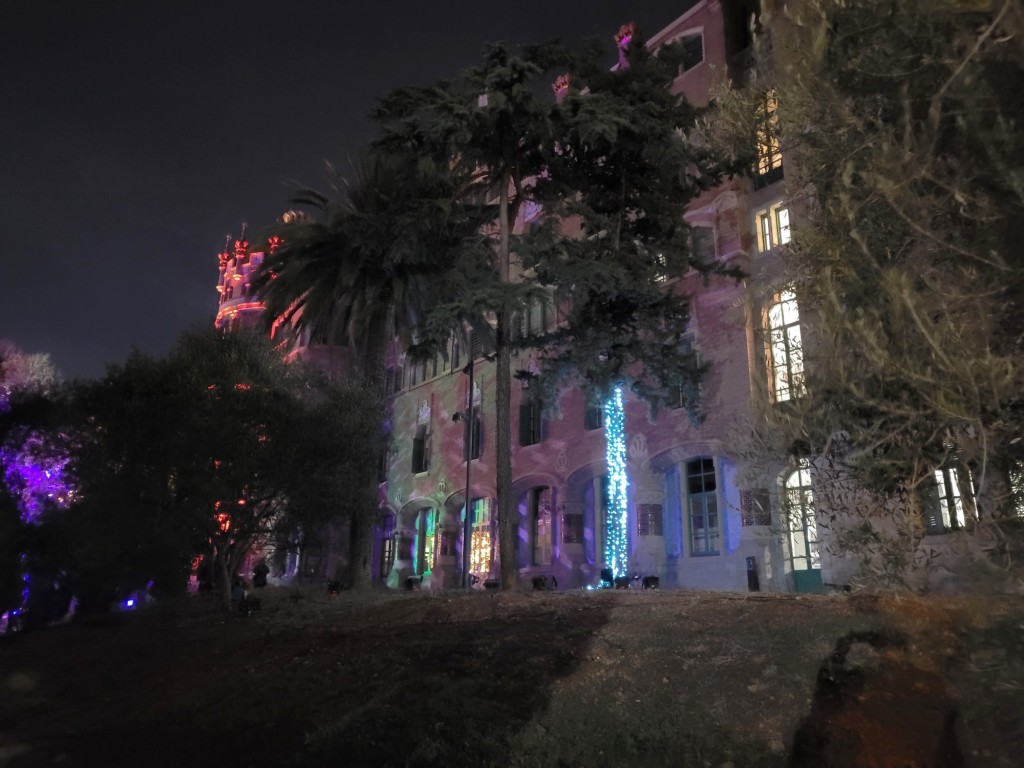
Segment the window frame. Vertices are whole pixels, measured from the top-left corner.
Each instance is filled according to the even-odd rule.
[[[812,468],[808,459],[803,459],[798,462],[797,466],[789,470],[782,479],[784,523],[786,533],[789,563],[793,571],[804,571],[821,570],[820,553],[820,546],[814,501]],[[797,567],[797,561],[804,561],[806,567]],[[796,554],[799,545],[800,554]]]
[[[756,150],[757,158],[754,170],[754,175],[758,186],[764,186],[784,178],[784,166],[779,137],[778,100],[775,89],[770,89],[764,92],[764,96],[757,109]]]
[[[525,392],[519,406],[519,447],[526,447],[539,444],[544,440],[543,420],[541,404],[537,398]]]
[[[468,508],[468,513],[473,515],[470,527],[470,573],[487,575],[490,571],[494,545],[491,527],[491,500],[488,496],[471,499]],[[481,547],[480,543],[486,543],[486,547]]]
[[[758,253],[768,253],[776,248],[789,244],[792,240],[792,219],[789,206],[785,201],[779,200],[757,211],[754,216],[754,224],[757,241]]]
[[[411,473],[415,475],[429,472],[430,467],[429,434],[428,426],[425,424],[418,424],[413,439],[413,447],[411,461]]]
[[[799,398],[806,393],[802,332],[798,302],[794,289],[785,286],[774,294],[764,313],[766,352],[770,396],[773,403],[780,403]]]
[[[689,459],[683,464],[682,480],[685,484],[684,490],[687,537],[689,544],[688,548],[692,557],[711,557],[720,555],[724,537],[722,507],[719,497],[718,463],[715,458],[706,456]],[[700,514],[703,524],[698,528],[694,525],[696,517],[695,502],[700,504]],[[701,490],[695,492],[693,481],[699,478]],[[703,549],[697,546],[698,541],[703,542]],[[711,481],[711,488],[707,487],[709,477]],[[706,465],[710,461],[710,470]],[[711,524],[712,517],[715,522]]]
[[[958,531],[967,530],[976,519],[976,489],[973,474],[967,466],[954,462],[950,462],[934,470],[923,499],[926,532],[931,535],[942,535]]]
[[[552,489],[547,486],[539,486],[529,490],[530,554],[530,563],[534,566],[546,566],[550,565],[554,556],[555,547],[554,526],[554,512],[552,500]],[[542,517],[546,519],[546,524],[542,526]],[[545,515],[541,515],[542,509],[546,510]],[[547,531],[541,531],[544,526]]]
[[[482,420],[479,412],[474,411],[472,421],[468,418],[464,419],[463,438],[463,461],[470,461],[480,459],[482,454]]]
[[[415,575],[424,575],[430,573],[436,565],[439,515],[437,510],[432,507],[425,507],[417,512],[416,523],[416,537],[414,571]]]

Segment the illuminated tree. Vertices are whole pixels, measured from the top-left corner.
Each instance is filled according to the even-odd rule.
[[[12,342],[0,340],[0,614],[25,607],[31,596],[29,584],[37,564],[35,553],[30,551],[35,529],[45,511],[66,507],[74,495],[67,482],[65,470],[69,453],[69,440],[47,417],[58,376],[47,355],[22,353]]]

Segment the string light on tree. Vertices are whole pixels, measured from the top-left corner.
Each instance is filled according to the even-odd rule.
[[[627,576],[628,558],[628,478],[626,468],[625,414],[621,387],[616,387],[611,397],[604,405],[606,432],[606,459],[609,485],[606,530],[605,561],[615,577]]]

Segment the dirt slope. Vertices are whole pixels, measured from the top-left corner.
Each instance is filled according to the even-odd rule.
[[[1018,598],[921,598],[612,591],[561,593],[389,593],[331,596],[314,588],[263,590],[263,608],[251,618],[225,614],[203,597],[86,626],[66,626],[0,640],[0,765],[249,766],[601,766],[1018,766],[1024,749],[1024,601]]]

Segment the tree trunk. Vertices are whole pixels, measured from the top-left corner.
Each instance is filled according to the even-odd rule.
[[[225,608],[230,610],[232,599],[231,601],[232,580],[230,574],[228,560],[228,553],[223,547],[217,546],[215,550],[215,559],[219,565],[220,577],[220,585],[222,600]]]
[[[497,316],[496,341],[496,460],[497,511],[499,535],[501,590],[518,590],[518,573],[516,552],[518,519],[513,514],[511,491],[512,480],[511,459],[511,355],[508,336],[509,316],[508,303],[503,293]],[[507,172],[502,181],[500,192],[500,216],[499,279],[503,285],[508,283],[510,268],[510,251],[509,236],[512,223],[509,219],[509,178]]]
[[[350,561],[349,565],[351,586],[352,590],[369,590],[372,585],[372,571],[373,523],[369,511],[361,511],[357,510],[352,516],[350,523]]]
[[[374,539],[373,535],[374,507],[377,503],[379,489],[376,475],[368,477],[367,506],[358,505],[351,516],[349,534],[349,561],[350,587],[354,590],[369,590],[372,586],[373,580],[372,567]],[[393,306],[389,306],[384,314],[384,319],[372,326],[367,346],[366,358],[363,362],[363,372],[379,401],[384,402],[386,388],[386,369],[388,348],[393,340]]]

